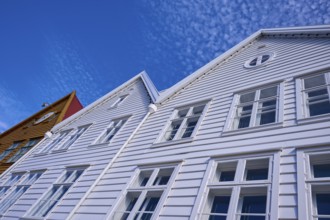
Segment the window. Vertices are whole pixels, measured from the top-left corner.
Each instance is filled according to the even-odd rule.
[[[311,76],[306,77],[301,80],[301,85],[298,85],[298,89],[300,86],[303,97],[303,105],[304,117],[311,117],[330,113],[330,73],[322,73],[324,74],[319,74]]]
[[[84,132],[88,129],[89,125],[88,126],[84,126],[80,127],[74,131],[73,132],[70,137],[65,140],[63,144],[59,145],[56,149],[57,150],[65,150],[69,148]]]
[[[34,139],[30,139],[26,145],[20,148],[11,158],[7,160],[7,163],[11,163],[15,162],[19,159],[34,146],[39,142],[40,138],[32,138]]]
[[[57,145],[61,143],[67,136],[70,132],[71,131],[64,131],[62,132],[58,135],[45,146],[39,153],[46,153],[50,151],[52,149]]]
[[[0,198],[3,197],[10,187],[11,188],[14,184],[15,186],[15,183],[19,181],[23,175],[24,174],[12,174],[6,182],[1,186],[0,187]]]
[[[66,170],[65,174],[61,176],[61,177],[58,182],[54,184],[52,188],[44,195],[42,199],[38,201],[36,205],[32,208],[31,212],[30,212],[32,216],[39,217],[45,217],[56,205],[62,198],[69,189],[78,179],[82,174],[85,168],[80,168],[78,169],[70,169]]]
[[[139,174],[133,183],[128,187],[126,196],[117,209],[114,214],[114,219],[126,220],[127,219],[140,219],[147,220],[151,219],[153,215],[157,212],[157,208],[160,202],[166,193],[164,192],[170,184],[175,168],[176,167],[162,167],[160,168],[148,169],[144,169],[140,170]]]
[[[231,126],[232,129],[240,129],[249,127],[253,127],[263,125],[274,123],[279,121],[279,85],[273,85],[267,87],[243,93],[236,96],[237,101],[236,101],[234,118],[233,122]]]
[[[255,57],[253,57],[248,60],[244,63],[244,67],[247,68],[252,68],[263,65],[270,61],[274,59],[275,55],[276,54],[269,52],[265,52],[267,53],[263,53]]]
[[[31,172],[24,180],[17,185],[16,186],[14,190],[9,193],[6,197],[1,200],[0,207],[0,213],[4,213],[19,199],[42,174],[41,172]]]
[[[118,106],[120,104],[126,99],[128,95],[123,95],[125,96],[120,96],[111,106],[110,108],[114,108]]]
[[[299,152],[297,157],[303,160],[305,167],[298,167],[298,176],[302,177],[302,181],[298,182],[299,199],[303,203],[300,203],[307,206],[305,209],[301,208],[300,211],[299,216],[304,216],[308,215],[308,219],[326,220],[330,219],[330,162],[330,152]],[[306,176],[304,170],[308,171]],[[306,190],[300,190],[299,189],[308,189]],[[303,155],[305,156],[298,156]]]
[[[110,142],[113,138],[124,125],[128,119],[129,118],[121,118],[123,119],[119,119],[112,121],[104,133],[100,136],[96,142],[97,143],[106,143]]]
[[[161,141],[169,141],[176,140],[193,137],[194,136],[201,121],[203,116],[203,114],[206,108],[206,104],[202,104],[192,106],[180,108],[175,110],[173,115],[165,132],[162,137]]]
[[[21,141],[16,141],[18,142],[15,142],[8,148],[3,152],[0,154],[0,160],[2,160],[13,151],[21,144]]]
[[[273,157],[267,157],[244,158],[229,160],[224,160],[217,162],[215,166],[213,178],[207,183],[208,195],[205,202],[204,207],[199,214],[200,219],[217,220],[228,220],[232,219],[247,220],[264,220],[269,219],[270,211],[270,203],[272,182],[271,178]]]

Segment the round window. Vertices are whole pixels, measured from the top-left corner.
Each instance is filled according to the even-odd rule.
[[[257,55],[259,56],[253,57],[251,58],[244,63],[244,67],[247,68],[252,68],[263,65],[268,62],[274,59],[275,54],[270,52],[266,52],[268,53],[264,53]]]

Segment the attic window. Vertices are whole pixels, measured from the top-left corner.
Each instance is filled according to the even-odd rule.
[[[275,55],[274,53],[270,52],[265,52],[267,53],[263,53],[251,58],[244,63],[244,67],[247,68],[252,68],[263,65],[270,61],[274,59]]]

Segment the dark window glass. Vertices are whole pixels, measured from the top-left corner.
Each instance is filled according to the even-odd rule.
[[[313,77],[307,78],[304,80],[305,88],[306,89],[316,87],[321,85],[325,85],[326,84],[325,81],[325,75],[323,74],[321,75],[320,75]]]
[[[315,178],[330,177],[330,164],[321,164],[317,165],[313,165],[314,176]]]
[[[141,186],[146,186],[147,183],[149,179],[149,177],[145,177],[145,179],[144,177],[140,185]]]
[[[316,198],[317,208],[318,215],[330,215],[330,194],[316,194]],[[330,219],[328,218],[322,218],[325,219]]]
[[[249,64],[251,66],[256,66],[257,60],[259,58],[256,58],[252,60]]]
[[[241,118],[240,117],[239,122],[238,128],[242,128],[249,127],[250,119],[250,117],[243,117],[245,118]]]
[[[225,215],[228,211],[229,204],[230,200],[230,196],[215,196],[212,206],[211,211],[211,213],[225,213]],[[222,216],[210,215],[209,218],[209,220],[225,220],[226,218],[226,216]]]
[[[324,102],[323,102],[315,104],[310,104],[309,107],[310,112],[310,116],[314,116],[319,115],[330,113],[330,102],[328,101]]]
[[[267,197],[265,196],[245,196],[243,199],[242,211],[241,211],[243,215],[241,216],[241,220],[254,220],[265,219],[265,217],[263,216],[244,216],[244,213],[266,213],[266,203]]]
[[[222,171],[220,175],[220,177],[219,181],[233,181],[235,176],[235,171]]]
[[[246,180],[263,180],[268,179],[268,168],[263,168],[261,169],[248,169],[247,171]]]
[[[135,198],[131,200],[126,209],[126,212],[130,212],[133,208],[137,200],[137,198]],[[121,216],[121,220],[126,220],[128,218],[129,214],[130,213],[124,213],[122,217]]]
[[[261,63],[263,63],[267,61],[270,57],[270,55],[263,55],[262,58]]]
[[[260,119],[260,125],[272,123],[274,123],[276,118],[276,112],[274,111],[272,112],[270,112],[261,114]]]
[[[158,185],[166,185],[168,182],[170,177],[168,176],[162,176],[160,181]]]
[[[193,132],[198,121],[198,118],[194,119],[191,119],[193,120],[187,122],[187,126],[186,130],[185,130],[183,135],[182,138],[185,138],[190,137]]]

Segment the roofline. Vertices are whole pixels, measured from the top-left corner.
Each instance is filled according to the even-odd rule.
[[[142,71],[142,72],[138,74],[129,80],[119,86],[103,96],[90,104],[78,112],[72,115],[54,126],[50,131],[55,132],[59,129],[68,124],[77,118],[78,118],[86,113],[92,109],[96,106],[100,104],[110,97],[112,96],[127,86],[135,81],[140,78],[143,82],[153,102],[154,102],[158,99],[159,93],[158,91],[150,79],[148,75],[145,71]]]
[[[216,67],[219,63],[228,58],[234,53],[238,51],[256,39],[264,34],[317,34],[330,33],[330,25],[317,25],[315,26],[289,27],[285,28],[263,29],[260,30],[251,35],[221,55],[211,61],[197,70],[168,89],[161,93],[156,103],[160,104],[173,95],[178,91],[185,87],[197,78]]]
[[[75,91],[72,92],[66,95],[58,100],[54,102],[48,106],[46,108],[42,109],[31,116],[25,119],[7,130],[0,134],[0,138],[1,137],[12,131],[20,126],[25,123],[37,117],[38,115],[48,111],[50,108],[65,100],[69,98],[69,99],[66,104],[68,104],[69,101],[71,101],[70,98],[74,93],[75,95]],[[64,110],[63,108],[61,111],[61,115],[64,111]]]

